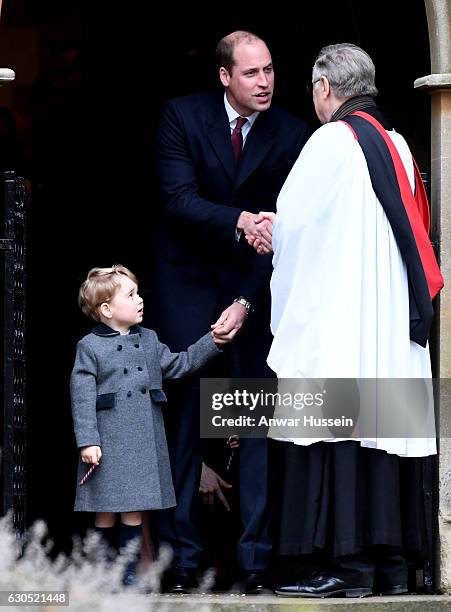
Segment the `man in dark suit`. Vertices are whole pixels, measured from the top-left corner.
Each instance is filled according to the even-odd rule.
[[[196,509],[202,460],[199,432],[199,377],[204,376],[265,377],[274,375],[266,364],[271,338],[269,322],[271,257],[258,257],[245,241],[245,234],[259,235],[262,241],[269,240],[270,224],[255,224],[259,210],[274,211],[278,193],[310,133],[305,123],[272,105],[274,75],[271,55],[264,41],[251,33],[238,31],[223,38],[217,48],[219,74],[224,90],[184,97],[167,102],[163,109],[158,138],[159,173],[164,204],[164,214],[156,242],[156,265],[154,278],[159,296],[152,306],[152,323],[173,352],[184,349],[214,324],[217,332],[236,340],[213,365],[189,380],[178,383],[168,390],[169,405],[166,411],[166,429],[178,507],[164,512],[161,522],[161,541],[169,542],[174,549],[174,569],[166,589],[172,592],[186,592],[196,584],[195,576],[202,550],[196,527]],[[242,439],[239,451],[239,493],[242,530],[237,552],[238,562],[246,578],[246,593],[261,593],[271,553],[271,542],[269,534],[268,463],[266,439]]]

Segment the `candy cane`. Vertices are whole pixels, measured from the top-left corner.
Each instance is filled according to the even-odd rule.
[[[93,472],[96,466],[94,463],[89,469],[82,479],[80,480],[79,485],[80,486],[84,484],[89,477]]]

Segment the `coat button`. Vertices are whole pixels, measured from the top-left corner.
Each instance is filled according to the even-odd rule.
[[[142,370],[143,372],[143,368],[140,366],[139,365],[137,369],[139,369],[137,370],[141,372]]]
[[[135,344],[134,345],[135,348],[139,348],[139,344],[137,343]]]
[[[142,394],[145,394],[146,392],[146,388],[142,388],[141,391]]]
[[[131,397],[132,394],[131,391],[128,391],[127,393],[127,397]]]
[[[126,374],[128,373],[128,369],[126,368],[125,367],[123,371],[125,375]]]
[[[117,348],[118,351],[121,351],[122,349],[122,345],[118,345]]]

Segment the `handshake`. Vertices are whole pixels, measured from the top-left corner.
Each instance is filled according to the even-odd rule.
[[[244,232],[248,244],[254,248],[261,255],[272,253],[272,229],[276,216],[274,212],[262,212],[255,214],[245,211],[243,211],[238,219],[237,230]]]

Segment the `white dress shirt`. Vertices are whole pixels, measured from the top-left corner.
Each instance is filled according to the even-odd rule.
[[[224,102],[226,111],[228,116],[230,129],[231,133],[232,133],[237,123],[238,117],[242,116],[229,104],[226,94],[224,94]],[[245,118],[248,120],[243,126],[241,131],[243,140],[243,148],[250,130],[260,112],[256,111],[251,115]]]

